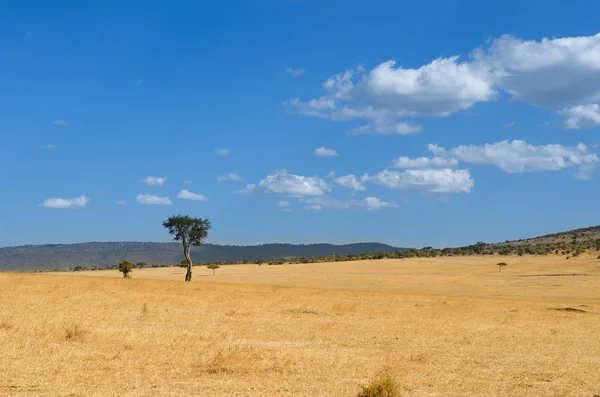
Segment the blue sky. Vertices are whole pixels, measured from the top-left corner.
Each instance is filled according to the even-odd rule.
[[[492,5],[479,1],[360,1],[268,0],[217,2],[55,2],[11,0],[0,3],[0,246],[91,241],[165,241],[170,238],[160,223],[170,215],[180,213],[209,218],[213,224],[209,242],[233,244],[379,241],[402,246],[453,246],[485,241],[499,241],[600,224],[598,175],[594,175],[600,152],[600,4],[592,1],[506,1]]]

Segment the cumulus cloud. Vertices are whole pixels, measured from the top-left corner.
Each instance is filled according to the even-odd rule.
[[[182,199],[188,200],[203,201],[207,201],[208,199],[207,197],[201,194],[197,194],[189,191],[187,190],[182,190],[178,193],[177,198]]]
[[[296,69],[288,67],[287,69],[286,67],[286,72],[292,76],[293,77],[298,77],[304,74],[306,70],[302,69]]]
[[[297,113],[340,121],[363,120],[367,124],[354,129],[352,133],[406,133],[417,132],[420,127],[406,124],[401,120],[409,117],[444,116],[473,107],[477,103],[494,101],[499,98],[498,92],[508,93],[514,101],[522,101],[566,115],[566,128],[584,128],[600,125],[600,33],[592,36],[553,38],[544,38],[540,40],[526,40],[509,35],[492,40],[462,59],[457,56],[436,59],[417,68],[406,68],[392,60],[384,62],[367,71],[361,66],[333,76],[323,83],[324,95],[305,101],[293,97],[286,104]]]
[[[455,166],[459,163],[455,158],[433,157],[434,158],[421,157],[412,159],[404,156],[393,161],[392,166],[396,168],[405,169],[415,169],[438,168],[450,168]]]
[[[505,35],[491,42],[487,48],[480,48],[473,52],[474,62],[489,70],[493,75],[494,83],[517,100],[521,100],[540,107],[553,109],[574,106],[584,103],[596,102],[600,100],[600,33],[593,36],[587,36],[532,40],[525,40],[509,35]]]
[[[405,171],[401,171],[384,170],[372,176],[366,175],[362,177],[362,181],[378,184],[393,189],[399,189],[414,190],[433,193],[447,193],[470,192],[474,183],[468,170],[454,170],[447,167],[442,169],[410,169]]]
[[[148,177],[141,179],[140,182],[151,186],[162,186],[166,182],[167,178],[161,177],[148,176]]]
[[[418,132],[422,128],[397,121],[401,118],[416,116],[447,116],[457,111],[470,108],[478,102],[495,100],[496,94],[489,72],[472,63],[459,61],[459,57],[439,58],[416,69],[404,68],[392,60],[381,63],[368,72],[361,67],[333,76],[322,85],[329,93],[305,103],[298,98],[292,98],[288,104],[298,113],[337,120],[346,120],[359,119],[366,120],[370,123],[351,132],[357,134],[363,133],[404,134]]]
[[[597,104],[590,104],[586,105],[581,105],[561,110],[563,111],[558,112],[566,117],[565,124],[565,128],[570,129],[592,128],[590,127],[600,126],[600,106]]]
[[[141,204],[148,205],[168,205],[172,204],[172,202],[169,197],[161,197],[149,194],[141,194],[136,197],[136,201]]]
[[[329,157],[339,156],[339,154],[336,150],[327,148],[326,148],[322,146],[315,149],[314,150],[314,155],[317,156],[331,156]]]
[[[275,194],[291,196],[316,196],[323,195],[330,190],[329,185],[322,179],[316,176],[310,177],[296,175],[288,173],[287,170],[280,170],[268,175],[258,183],[258,188],[262,191],[269,194]]]
[[[482,146],[468,145],[462,145],[451,149],[447,149],[431,144],[427,148],[435,155],[455,159],[463,163],[495,165],[504,171],[510,173],[517,173],[543,171],[553,171],[566,168],[586,166],[592,167],[600,161],[597,155],[589,151],[586,145],[580,143],[576,146],[564,146],[556,144],[535,146],[519,140],[503,141],[491,144],[486,144]]]
[[[217,176],[217,181],[219,182],[228,181],[243,182],[244,180],[245,179],[238,174],[236,173],[227,173],[229,174],[221,175]]]
[[[62,120],[57,120],[53,121],[53,124],[57,126],[66,126],[68,123],[66,121]]]
[[[44,208],[56,208],[65,209],[76,208],[80,208],[84,207],[89,204],[90,200],[84,195],[74,198],[66,198],[68,199],[60,198],[51,198],[44,201],[41,206]]]
[[[230,154],[230,153],[229,149],[217,149],[216,148],[215,153],[221,156],[226,156]]]
[[[361,191],[366,190],[365,186],[357,179],[355,175],[351,174],[337,177],[334,172],[330,172],[328,176],[329,178],[336,186],[349,188],[354,190]]]

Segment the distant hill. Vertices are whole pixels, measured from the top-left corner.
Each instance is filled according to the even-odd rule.
[[[176,264],[184,260],[182,246],[178,243],[134,242],[90,242],[90,243],[51,245],[34,245],[0,248],[0,270],[32,270],[67,269],[78,265],[102,267],[116,264],[124,259],[130,260],[135,263],[143,261],[149,264],[163,265],[167,263]],[[382,252],[393,252],[397,250],[407,250],[380,243],[357,243],[344,245],[320,244],[297,245],[291,244],[268,244],[252,246],[238,246],[205,244],[200,247],[192,247],[192,257],[195,262],[236,261],[260,259],[270,259],[292,257],[302,257],[307,258],[316,256],[360,254]]]

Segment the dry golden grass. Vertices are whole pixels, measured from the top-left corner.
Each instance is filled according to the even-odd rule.
[[[0,396],[357,396],[383,369],[396,379],[400,396],[592,396],[600,393],[600,260],[588,256],[569,259],[554,257],[492,258],[452,258],[272,266],[229,266],[218,269],[215,277],[209,269],[196,268],[193,283],[184,283],[182,269],[146,269],[132,272],[132,279],[123,279],[117,271],[70,274],[36,274],[0,273]],[[588,276],[535,276],[558,273],[584,273]],[[500,274],[495,264],[501,261],[509,264]],[[586,312],[548,310],[568,307]]]

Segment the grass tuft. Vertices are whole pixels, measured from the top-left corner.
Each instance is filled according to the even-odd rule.
[[[73,341],[79,341],[83,340],[86,333],[79,325],[75,324],[75,325],[69,327],[65,327],[65,333],[64,337],[66,340]]]
[[[377,375],[371,382],[368,386],[363,386],[357,397],[400,397],[399,388],[396,379],[390,374],[386,370]]]

